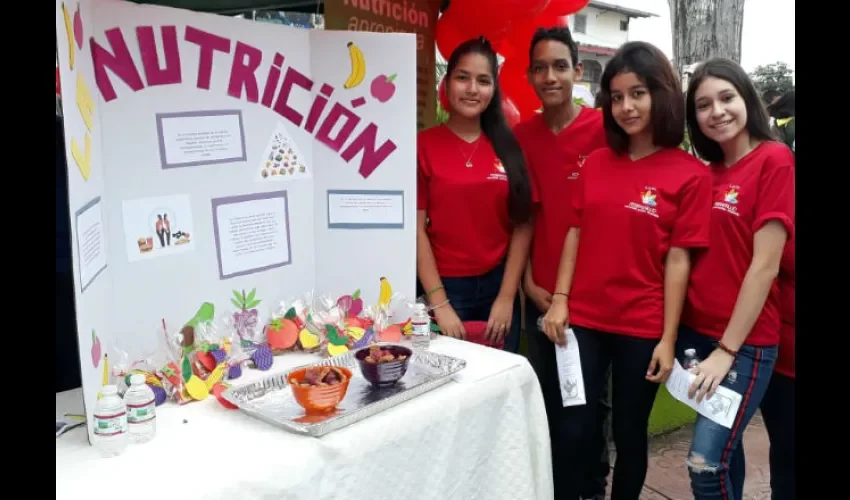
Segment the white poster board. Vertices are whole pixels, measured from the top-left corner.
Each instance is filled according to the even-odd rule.
[[[366,303],[377,301],[380,276],[388,277],[399,294],[415,296],[415,39],[414,35],[315,31],[114,0],[57,1],[56,21],[66,137],[78,331],[86,409],[89,420],[103,379],[102,353],[115,346],[136,358],[157,350],[160,323],[184,324],[204,301],[214,303],[218,311],[227,310],[233,290],[256,289],[261,317],[267,317],[279,302],[312,291],[336,297],[360,289]]]

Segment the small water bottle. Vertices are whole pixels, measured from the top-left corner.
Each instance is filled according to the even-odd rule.
[[[154,392],[146,383],[146,377],[142,374],[133,374],[130,378],[130,386],[124,395],[124,402],[127,408],[127,418],[129,433],[129,440],[133,443],[145,443],[154,437],[156,429],[155,410],[156,406]]]
[[[414,348],[422,349],[426,349],[430,346],[431,326],[431,319],[427,311],[426,305],[422,303],[415,303],[411,317],[412,329],[412,344]]]
[[[699,361],[696,354],[696,350],[692,348],[685,350],[685,362],[683,368],[689,371],[694,368],[699,364]]]
[[[93,416],[94,422],[94,445],[103,457],[110,457],[120,455],[126,449],[128,436],[127,409],[125,403],[118,394],[118,389],[116,385],[107,385],[102,388],[100,393],[101,397],[97,400]]]

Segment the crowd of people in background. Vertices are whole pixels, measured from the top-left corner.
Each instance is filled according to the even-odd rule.
[[[742,499],[745,467],[742,433],[760,407],[771,439],[771,480],[773,500],[795,498],[793,455],[794,333],[794,92],[765,103],[740,65],[727,59],[711,59],[697,66],[683,99],[680,77],[661,51],[644,41],[623,44],[605,68],[594,108],[573,103],[573,89],[583,76],[577,45],[567,27],[540,29],[529,42],[528,80],[541,102],[541,112],[510,129],[502,112],[496,53],[485,38],[463,42],[450,56],[447,68],[448,123],[421,132],[418,139],[418,286],[443,334],[465,339],[467,321],[487,321],[487,341],[504,342],[505,350],[518,351],[523,295],[529,356],[540,382],[548,415],[556,499],[604,498],[608,474],[608,428],[617,450],[610,495],[615,500],[638,500],[648,469],[648,420],[659,387],[692,349],[699,360],[688,397],[710,399],[721,385],[742,395],[742,401],[731,429],[698,415],[687,462],[695,499]],[[566,344],[569,327],[579,347],[587,403],[564,407],[557,374],[556,349]],[[687,130],[693,151],[681,148]]]

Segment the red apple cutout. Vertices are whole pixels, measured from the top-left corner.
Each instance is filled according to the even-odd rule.
[[[238,409],[238,407],[234,405],[224,398],[222,394],[229,387],[219,382],[214,385],[212,389],[212,393],[219,403],[223,406],[228,409]]]
[[[295,322],[289,319],[284,318],[282,319],[276,319],[270,322],[266,327],[266,335],[269,346],[273,349],[279,350],[288,349],[294,346],[298,339],[299,331],[298,327]]]
[[[390,76],[382,75],[377,76],[372,82],[370,88],[372,96],[380,102],[384,103],[390,100],[393,96],[395,92],[395,86],[393,82],[397,75],[396,73]]]
[[[83,44],[83,36],[84,36],[80,10],[80,5],[78,1],[77,9],[74,16],[73,23],[74,38],[79,49],[82,50]]]
[[[379,333],[379,340],[383,342],[398,342],[401,340],[402,332],[398,325],[391,325]]]
[[[102,349],[101,344],[99,339],[96,335],[94,328],[92,331],[92,342],[91,355],[94,369],[98,367],[101,356]]]

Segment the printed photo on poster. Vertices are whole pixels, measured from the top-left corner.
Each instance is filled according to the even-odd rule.
[[[101,198],[97,196],[75,212],[75,222],[81,292],[85,292],[88,287],[98,275],[102,273],[107,267],[102,207]]]
[[[126,249],[129,261],[133,262],[162,256],[189,252],[194,250],[195,239],[189,195],[173,195],[123,201],[122,206]]]
[[[157,113],[156,122],[159,144],[161,164],[163,169],[197,166],[247,161],[242,110],[213,110],[172,113]]]
[[[270,137],[262,156],[256,177],[260,181],[285,181],[311,177],[311,172],[306,163],[306,159],[282,122],[278,122]]]
[[[220,280],[261,272],[291,264],[291,247],[287,191],[280,191],[212,199],[213,222],[219,265]]]

